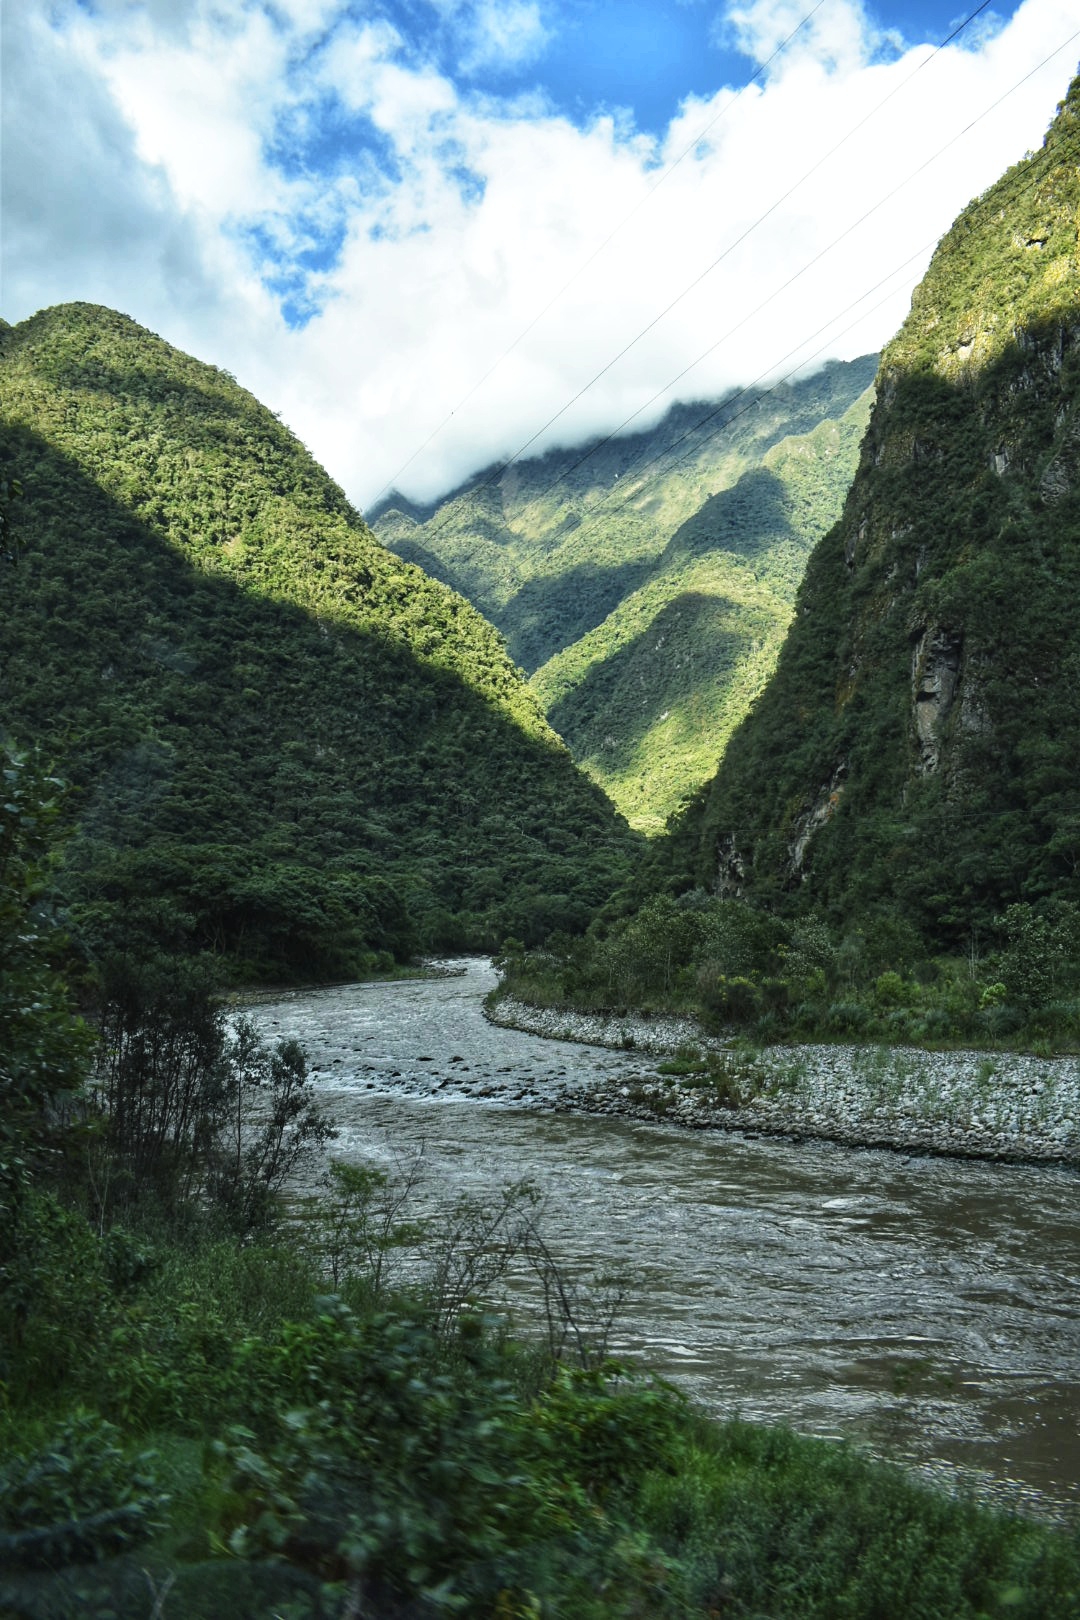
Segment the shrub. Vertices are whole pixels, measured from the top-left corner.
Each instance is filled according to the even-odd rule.
[[[214,964],[153,959],[140,964],[122,957],[109,965],[92,1093],[102,1115],[109,1176],[100,1178],[100,1219],[108,1220],[153,1196],[171,1216],[196,1202],[208,1202],[240,1238],[247,1238],[272,1224],[275,1196],[298,1165],[321,1150],[335,1129],[316,1106],[302,1051],[296,1041],[282,1041],[272,1050],[261,1042],[253,1025],[240,1017],[231,1030],[213,994]]]
[[[0,1566],[49,1567],[61,1562],[81,1562],[106,1556],[151,1535],[160,1525],[165,1501],[154,1475],[152,1454],[143,1453],[133,1459],[122,1450],[116,1430],[93,1413],[78,1410],[42,1447],[11,1453],[0,1466]]]
[[[826,1027],[832,1033],[842,1035],[858,1035],[866,1030],[871,1021],[872,1016],[869,1008],[860,1002],[852,1000],[831,1003],[826,1014]]]
[[[720,974],[710,981],[706,980],[702,987],[704,991],[703,999],[709,1009],[723,1021],[739,1024],[751,1023],[757,1016],[761,1007],[761,996],[759,987],[751,979],[741,976],[730,977]]]

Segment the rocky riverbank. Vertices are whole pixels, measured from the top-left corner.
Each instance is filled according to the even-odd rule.
[[[539,1008],[504,997],[484,1010],[490,1022],[554,1039],[631,1050],[643,1054],[642,1074],[629,1080],[602,1080],[587,1090],[566,1087],[546,1104],[561,1111],[600,1113],[666,1122],[694,1129],[727,1129],[754,1134],[826,1140],[849,1146],[885,1148],[903,1152],[1080,1166],[1080,1059],[1041,1059],[1019,1053],[943,1052],[847,1045],[772,1047],[747,1055],[709,1036],[690,1018],[594,1015]],[[662,1074],[653,1060],[683,1054],[682,1074]]]

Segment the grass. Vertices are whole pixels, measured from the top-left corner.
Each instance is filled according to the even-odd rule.
[[[1080,1601],[1080,1546],[1075,1535],[1048,1536],[1042,1527],[985,1510],[972,1500],[941,1495],[845,1446],[736,1422],[715,1426],[694,1422],[679,1470],[672,1476],[652,1475],[643,1489],[642,1506],[654,1531],[691,1567],[715,1614],[775,1620],[986,1620],[993,1615],[1042,1620],[1074,1614]]]

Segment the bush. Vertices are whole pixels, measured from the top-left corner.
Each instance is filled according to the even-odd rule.
[[[104,1557],[147,1537],[160,1527],[166,1501],[153,1474],[153,1456],[148,1452],[132,1458],[121,1447],[116,1429],[92,1413],[78,1410],[42,1447],[9,1455],[0,1466],[0,1566],[50,1567],[62,1562],[82,1562]]]
[[[855,1036],[864,1032],[872,1021],[872,1015],[870,1009],[860,1002],[852,1000],[831,1003],[826,1014],[826,1027],[833,1034],[844,1036]]]
[[[92,1096],[101,1113],[108,1173],[95,1182],[103,1222],[152,1198],[172,1217],[188,1205],[207,1202],[242,1240],[273,1224],[275,1195],[299,1165],[319,1152],[335,1131],[315,1103],[302,1051],[295,1041],[282,1041],[272,1050],[262,1043],[250,1021],[238,1018],[231,1030],[213,992],[215,968],[213,963],[118,958],[107,968]]]
[[[713,975],[706,972],[699,977],[699,992],[706,1010],[723,1022],[746,1024],[754,1021],[761,1009],[761,996],[759,988],[752,980],[742,976],[728,977],[722,974]]]

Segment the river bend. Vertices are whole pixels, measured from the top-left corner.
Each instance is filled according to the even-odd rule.
[[[489,962],[466,958],[457,977],[284,993],[245,1009],[267,1038],[296,1037],[305,1049],[323,1101],[340,1127],[334,1156],[387,1168],[422,1144],[426,1209],[514,1180],[531,1179],[544,1194],[542,1228],[552,1250],[579,1273],[622,1270],[632,1284],[616,1347],[674,1379],[711,1410],[851,1440],[949,1483],[964,1483],[1004,1503],[1080,1522],[1080,1178],[1074,1170],[921,1158],[543,1110],[551,1093],[606,1078],[652,1073],[643,1056],[553,1041],[486,1023],[480,1002],[495,980]]]

